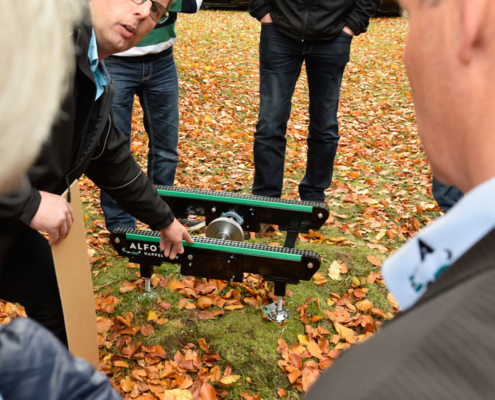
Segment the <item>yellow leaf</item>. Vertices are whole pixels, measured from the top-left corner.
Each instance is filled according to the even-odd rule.
[[[193,398],[191,393],[189,390],[177,389],[174,389],[170,390],[166,390],[162,393],[156,393],[160,400],[162,399],[167,400],[192,400]]]
[[[328,306],[332,306],[336,303],[335,302],[328,298],[327,300],[327,304]]]
[[[150,311],[148,315],[148,319],[146,320],[151,321],[152,321],[156,319],[157,317],[157,315],[155,311]]]
[[[303,344],[308,345],[309,343],[308,339],[306,335],[298,335],[298,337],[299,343]]]
[[[240,375],[229,375],[231,376],[223,377],[221,378],[219,382],[224,386],[229,387],[233,386],[234,383],[238,381],[241,377]]]
[[[395,298],[392,293],[390,293],[387,295],[387,299],[393,306],[398,308],[399,306]]]
[[[360,282],[358,278],[357,277],[353,277],[352,279],[352,283],[358,286],[360,285]]]
[[[336,261],[334,261],[331,265],[328,273],[329,277],[333,280],[339,280],[341,279],[340,274],[341,267],[339,263]]]

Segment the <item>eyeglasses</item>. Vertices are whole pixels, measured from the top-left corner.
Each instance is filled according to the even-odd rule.
[[[151,3],[150,15],[153,20],[159,24],[163,23],[167,20],[169,16],[169,12],[168,10],[170,7],[171,1],[167,1],[168,8],[165,8],[163,5],[156,1],[150,1]],[[142,4],[148,0],[132,0],[133,2],[134,3],[139,5]]]

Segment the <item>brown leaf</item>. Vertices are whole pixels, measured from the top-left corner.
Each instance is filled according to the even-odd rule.
[[[147,337],[148,336],[153,332],[153,326],[149,325],[150,324],[146,324],[142,326],[140,331],[142,335]]]

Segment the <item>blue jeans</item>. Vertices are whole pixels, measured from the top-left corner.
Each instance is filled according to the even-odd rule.
[[[463,193],[457,188],[453,186],[449,186],[442,184],[433,177],[432,182],[432,194],[440,208],[441,208],[446,212],[450,210],[463,196]]]
[[[113,102],[113,112],[116,125],[127,137],[127,145],[130,149],[132,117],[134,94],[138,95],[144,114],[143,120],[145,129],[149,138],[148,163],[148,177],[155,184],[173,186],[178,160],[178,129],[179,121],[178,98],[179,87],[176,67],[172,50],[164,56],[148,61],[139,62],[127,61],[122,58],[110,57],[105,60],[105,64],[114,82],[115,88],[115,96]],[[111,197],[102,190],[101,195],[101,204],[105,217],[107,229],[111,231],[118,227],[134,228],[136,224],[136,219],[122,209]]]
[[[311,43],[295,41],[280,33],[272,23],[262,24],[260,43],[260,105],[259,116],[255,134],[254,151],[255,176],[252,191],[254,195],[280,197],[282,192],[286,144],[286,131],[291,109],[291,101],[303,62],[306,63],[309,91],[309,113],[310,121],[307,142],[308,147],[306,173],[299,186],[300,200],[324,202],[325,198],[325,190],[331,185],[334,161],[339,139],[337,115],[341,83],[345,67],[349,60],[352,37],[344,32],[332,40]]]

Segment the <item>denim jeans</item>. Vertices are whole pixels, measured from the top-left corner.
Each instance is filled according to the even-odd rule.
[[[442,184],[433,177],[432,182],[432,194],[440,208],[441,208],[446,212],[450,210],[463,196],[463,193],[457,188],[453,186],[448,186]]]
[[[309,88],[309,113],[310,121],[307,142],[308,147],[306,173],[299,186],[300,200],[324,202],[325,198],[325,191],[330,185],[332,180],[333,166],[339,139],[337,115],[341,83],[345,67],[349,60],[352,37],[344,32],[332,40],[308,43],[296,41],[287,37],[279,32],[273,23],[262,24],[260,43],[260,105],[259,116],[255,134],[254,151],[255,176],[252,191],[254,195],[280,197],[282,192],[286,144],[286,131],[291,109],[291,101],[299,74],[305,61]]]
[[[105,60],[106,67],[112,77],[115,87],[115,96],[113,102],[113,112],[116,125],[127,137],[127,144],[130,148],[132,117],[134,94],[138,95],[144,114],[143,120],[145,129],[149,138],[148,163],[148,176],[154,184],[173,186],[178,160],[178,129],[179,121],[178,98],[178,76],[172,51],[165,56],[149,61],[138,62],[128,61],[122,58],[110,57]],[[107,229],[111,231],[118,227],[134,228],[136,224],[136,219],[126,212],[105,192],[101,190],[101,204],[105,217]]]

